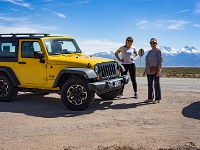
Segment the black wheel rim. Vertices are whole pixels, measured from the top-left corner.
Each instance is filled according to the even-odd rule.
[[[74,105],[79,105],[83,104],[86,100],[88,95],[87,96],[87,92],[85,88],[81,85],[75,84],[77,85],[73,85],[69,87],[69,90],[68,88],[66,95],[67,93],[67,98],[71,104],[72,103]]]
[[[8,86],[7,82],[3,81],[5,80],[0,80],[0,97],[6,97],[8,93]]]

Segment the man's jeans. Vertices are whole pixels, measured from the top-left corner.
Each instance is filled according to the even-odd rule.
[[[161,94],[160,81],[160,77],[157,77],[156,74],[149,74],[147,75],[148,85],[148,99],[153,99],[155,96],[155,100],[161,100]],[[155,94],[154,96],[153,84],[154,83]]]

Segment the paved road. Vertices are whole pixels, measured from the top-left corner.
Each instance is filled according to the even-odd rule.
[[[169,88],[169,89],[171,88],[176,89],[182,91],[189,91],[200,92],[200,79],[198,78],[161,78],[161,87],[165,88]],[[143,85],[147,85],[147,81],[146,77],[137,77],[138,86]],[[131,82],[128,83],[131,84]]]

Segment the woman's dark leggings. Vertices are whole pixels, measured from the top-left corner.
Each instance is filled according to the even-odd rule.
[[[137,88],[136,75],[136,68],[135,63],[131,64],[121,64],[124,66],[125,70],[126,71],[122,72],[122,75],[127,75],[128,70],[129,72],[132,83],[134,92],[137,92]],[[120,93],[123,93],[124,87],[123,85],[122,92]]]

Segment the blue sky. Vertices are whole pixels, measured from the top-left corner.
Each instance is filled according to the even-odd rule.
[[[115,51],[124,44],[127,36],[132,36],[134,40],[133,46],[137,48],[144,48],[144,50],[150,49],[149,42],[150,38],[154,37],[158,39],[158,46],[167,46],[173,48],[180,49],[187,45],[188,46],[193,46],[200,50],[200,0],[0,0],[0,33],[17,33],[21,32],[26,33],[50,33],[53,35],[70,35],[76,39],[83,52]]]

